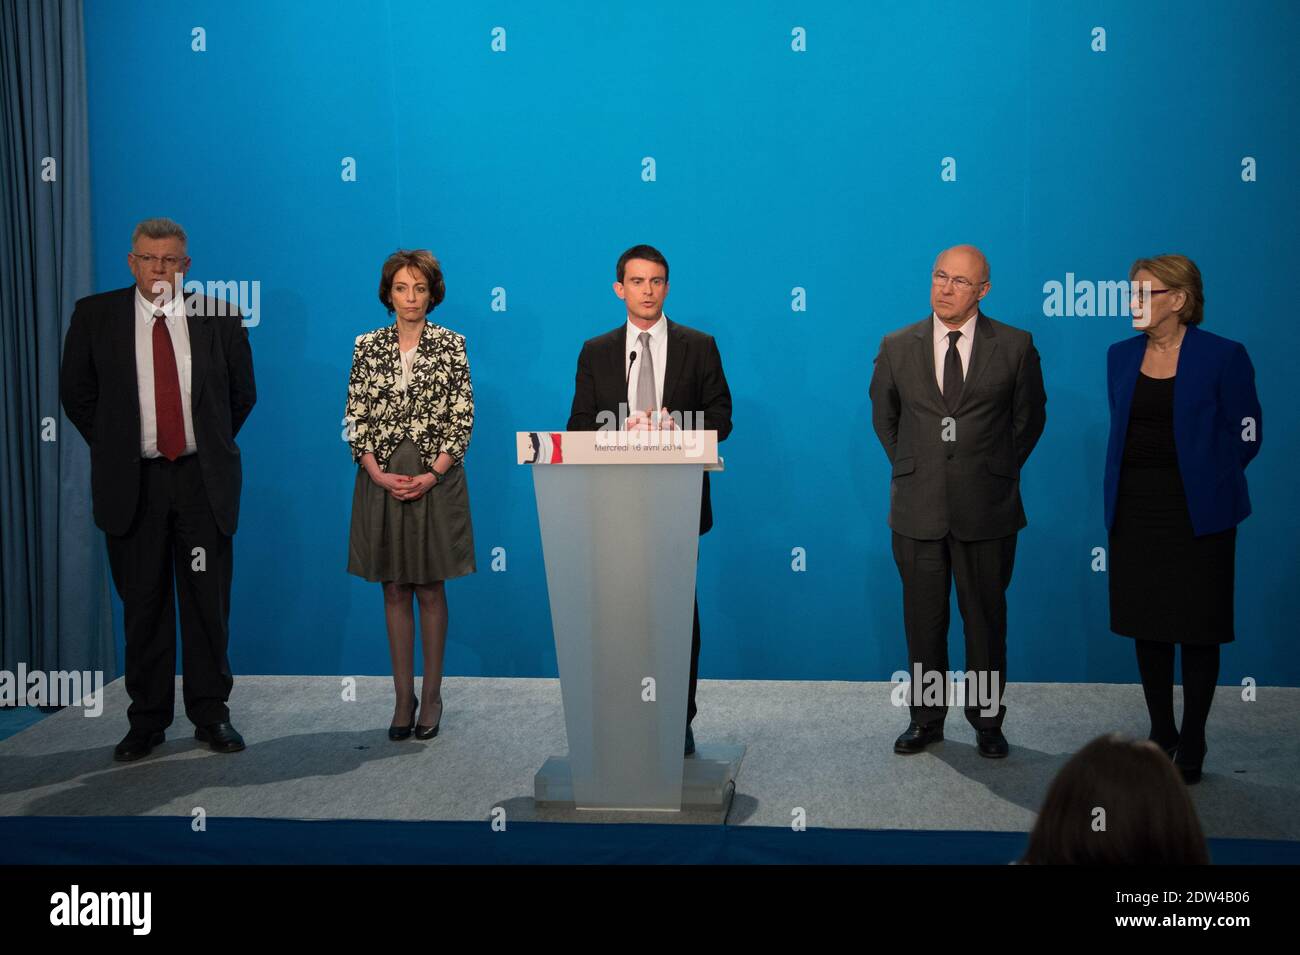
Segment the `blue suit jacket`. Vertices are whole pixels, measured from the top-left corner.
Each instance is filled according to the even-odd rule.
[[[1262,440],[1262,414],[1255,387],[1254,370],[1243,344],[1188,325],[1181,348],[1174,388],[1174,433],[1178,462],[1194,532],[1198,537],[1234,527],[1251,512],[1244,467],[1258,454]],[[1147,337],[1143,333],[1112,345],[1108,353],[1108,389],[1111,417],[1104,483],[1105,519],[1108,531],[1113,528],[1118,485],[1133,395],[1146,347]],[[1254,440],[1242,439],[1249,423],[1242,424],[1245,417],[1254,419]]]

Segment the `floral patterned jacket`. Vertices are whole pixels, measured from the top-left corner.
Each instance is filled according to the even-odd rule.
[[[372,452],[381,468],[386,468],[390,457],[404,438],[410,437],[419,450],[424,466],[431,471],[439,452],[447,452],[459,466],[469,445],[474,416],[473,397],[464,336],[430,322],[425,323],[414,359],[409,390],[403,388],[397,323],[356,337],[345,414],[354,459],[359,463],[366,452]]]

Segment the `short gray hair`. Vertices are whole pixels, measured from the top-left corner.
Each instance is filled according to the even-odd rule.
[[[180,239],[182,243],[187,245],[187,236],[183,228],[173,220],[163,217],[156,217],[143,220],[137,224],[132,234],[131,244],[133,249],[141,235],[152,239],[175,238]]]

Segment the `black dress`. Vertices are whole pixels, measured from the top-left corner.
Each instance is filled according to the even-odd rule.
[[[1233,642],[1233,606],[1236,528],[1198,537],[1194,535],[1178,465],[1173,426],[1173,402],[1175,378],[1155,379],[1139,373],[1135,388],[1122,461],[1114,522],[1109,539],[1110,628],[1116,634],[1146,640],[1203,645]]]

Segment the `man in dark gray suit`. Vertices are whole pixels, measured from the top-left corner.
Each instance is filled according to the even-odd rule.
[[[1019,474],[1044,429],[1046,400],[1038,355],[1029,333],[988,318],[978,307],[990,288],[988,260],[973,246],[956,246],[940,254],[933,269],[931,291],[932,315],[883,338],[870,387],[874,428],[892,465],[889,518],[895,559],[902,579],[905,627],[912,671],[910,725],[895,743],[895,753],[912,754],[941,739],[947,710],[949,599],[953,577],[965,630],[966,672],[979,693],[967,693],[965,715],[976,730],[979,754],[988,757],[1005,757],[1009,748],[1001,729],[1006,709],[1001,703],[1006,681],[1006,590],[1011,578],[1018,530],[1027,524],[1019,493]],[[923,692],[937,683],[944,695]]]

